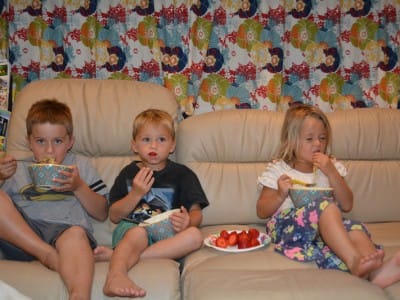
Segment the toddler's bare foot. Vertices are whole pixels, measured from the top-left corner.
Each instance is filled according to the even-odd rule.
[[[382,267],[371,274],[370,278],[371,282],[382,288],[385,288],[400,280],[400,251],[393,256],[393,257],[386,261],[384,263]]]
[[[384,253],[383,250],[377,250],[377,251],[369,255],[362,257],[357,261],[356,261],[350,269],[351,274],[352,274],[359,277],[364,278],[368,277],[370,273],[378,269],[382,266],[383,262]]]
[[[141,288],[128,278],[128,276],[120,273],[116,273],[114,274],[108,274],[105,284],[103,288],[103,293],[108,296],[113,297],[117,296],[122,297],[129,297],[134,298],[139,297],[143,297],[146,295],[146,291]]]
[[[111,248],[104,246],[97,246],[93,251],[94,257],[96,262],[103,261],[109,261],[111,258],[113,251]]]

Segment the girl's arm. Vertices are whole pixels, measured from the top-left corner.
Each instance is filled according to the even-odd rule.
[[[339,203],[340,207],[344,212],[348,212],[352,210],[353,204],[353,193],[344,179],[339,173],[334,164],[331,158],[324,154],[320,153],[316,153],[313,158],[313,162],[316,167],[320,168],[323,173],[327,176],[331,187],[333,188],[334,196],[335,200]]]
[[[276,212],[285,200],[287,198],[289,189],[292,185],[290,176],[285,175],[281,175],[278,180],[278,190],[274,189],[264,186],[261,192],[256,206],[257,216],[262,219],[270,217]]]

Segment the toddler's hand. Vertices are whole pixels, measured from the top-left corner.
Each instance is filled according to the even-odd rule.
[[[172,224],[175,231],[178,232],[179,232],[185,229],[189,226],[190,221],[190,217],[188,212],[186,208],[183,206],[180,207],[180,212],[176,212],[174,213],[170,216],[170,220]]]
[[[0,158],[0,180],[4,180],[9,178],[16,172],[17,164],[17,163],[14,157],[5,155],[4,157]]]
[[[150,168],[146,167],[142,167],[133,179],[132,184],[132,192],[138,193],[141,197],[149,192],[154,182],[153,172]]]

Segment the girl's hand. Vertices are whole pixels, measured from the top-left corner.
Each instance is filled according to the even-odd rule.
[[[137,193],[141,197],[149,192],[154,182],[153,172],[150,168],[146,167],[142,167],[133,179],[132,184],[132,188],[131,192]]]
[[[169,217],[175,231],[178,232],[179,232],[185,229],[189,226],[190,221],[190,217],[188,212],[186,208],[183,206],[180,207],[180,212],[176,212],[174,213]]]
[[[336,171],[336,169],[332,161],[329,156],[325,154],[320,152],[317,152],[313,154],[312,159],[314,166],[321,170],[325,175],[329,177],[329,174]]]
[[[289,188],[292,187],[292,180],[288,175],[284,174],[279,177],[277,183],[278,187],[277,192],[279,196],[282,199],[286,199],[288,196]]]
[[[4,180],[10,178],[16,172],[17,164],[17,163],[14,157],[5,155],[7,156],[0,158],[0,180]]]

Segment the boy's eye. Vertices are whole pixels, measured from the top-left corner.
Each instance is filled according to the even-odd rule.
[[[164,137],[160,137],[159,140],[161,142],[165,142],[166,140],[166,138]]]
[[[150,142],[150,138],[146,137],[144,137],[143,139],[142,137],[142,141],[147,143]]]
[[[57,139],[53,142],[56,144],[62,144],[63,142],[63,140],[61,139]]]
[[[42,139],[37,139],[36,142],[38,144],[44,144],[44,140]]]

